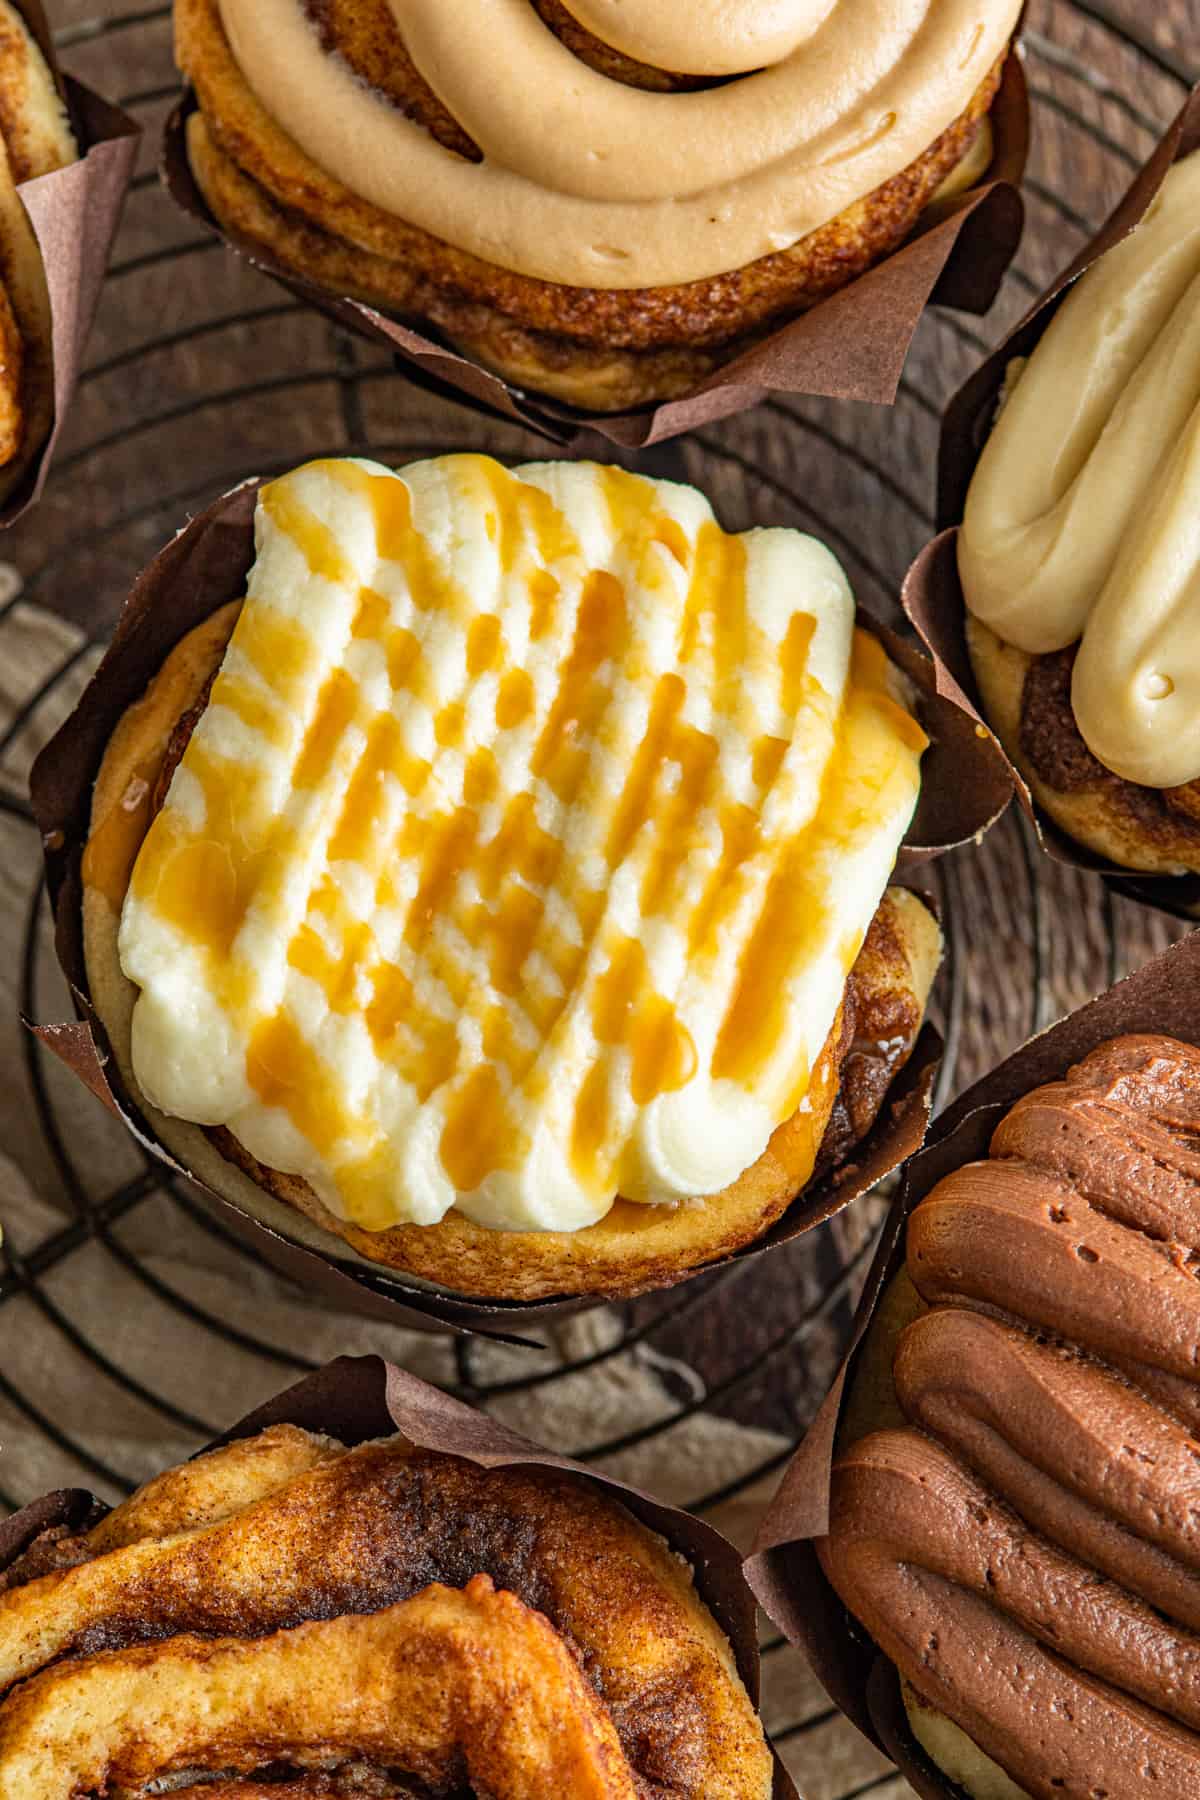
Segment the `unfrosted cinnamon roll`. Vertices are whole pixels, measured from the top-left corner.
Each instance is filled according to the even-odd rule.
[[[1077,841],[1123,869],[1168,875],[1200,871],[1200,652],[1195,622],[1200,553],[1195,526],[1200,496],[1200,154],[1176,162],[1138,227],[1090,268],[1062,303],[1028,359],[1011,364],[1002,406],[972,478],[957,546],[967,617],[967,643],[987,716],[1046,812]]]
[[[176,0],[177,57],[200,101],[187,135],[192,169],[218,221],[289,271],[427,326],[514,383],[595,410],[627,407],[680,394],[772,326],[812,306],[895,248],[956,170],[965,183],[987,165],[987,118],[1020,0],[944,0],[936,7],[862,0],[798,0],[765,10],[752,4],[675,8],[594,0],[492,0],[485,6],[409,0]]]
[[[902,1676],[912,1729],[936,1764],[978,1800],[1156,1799],[1200,1788],[1200,1530],[1197,1526],[1200,1302],[1193,1266],[1200,1243],[1200,1050],[1174,1039],[1131,1035],[1100,1045],[1062,1080],[1031,1091],[996,1128],[987,1160],[961,1166],[930,1190],[909,1218],[906,1263],[873,1324],[858,1364],[833,1473],[829,1535],[816,1546],[828,1579]]]
[[[578,1293],[626,1294],[665,1284],[756,1239],[868,1132],[915,1043],[940,953],[939,930],[923,901],[887,882],[917,798],[925,743],[909,683],[856,618],[845,576],[824,547],[789,530],[726,534],[698,492],[585,462],[503,467],[463,455],[392,470],[348,459],[308,464],[260,490],[247,599],[221,605],[181,640],[113,732],[97,777],[81,875],[88,982],[126,1085],[160,1140],[216,1192],[328,1254],[343,1250],[474,1297],[531,1300]]]
[[[36,1542],[0,1592],[0,1791],[1,1800],[70,1800],[83,1793],[295,1796],[489,1794],[500,1800],[540,1800],[558,1794],[598,1799],[765,1800],[773,1783],[770,1753],[726,1639],[695,1589],[688,1564],[619,1504],[574,1477],[530,1466],[486,1471],[460,1459],[416,1450],[398,1437],[352,1448],[278,1425],[163,1475],[92,1530],[54,1545],[60,1566],[45,1573]]]
[[[0,503],[16,489],[49,436],[54,414],[52,331],[49,300],[41,252],[27,214],[17,193],[17,186],[77,161],[79,150],[58,85],[36,41],[11,0],[0,0]]]

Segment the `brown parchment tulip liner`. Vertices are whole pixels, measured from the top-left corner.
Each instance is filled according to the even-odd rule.
[[[347,1446],[400,1433],[418,1448],[462,1458],[486,1469],[520,1466],[543,1467],[577,1476],[594,1489],[624,1504],[648,1528],[662,1537],[692,1565],[697,1590],[731,1642],[740,1676],[756,1708],[759,1700],[759,1663],[755,1604],[734,1546],[711,1525],[600,1472],[542,1448],[498,1422],[378,1356],[339,1357],[256,1409],[204,1448],[210,1450],[282,1423],[336,1438]],[[0,1523],[0,1576],[43,1531],[62,1526],[77,1532],[96,1522],[110,1510],[84,1489],[53,1491]],[[776,1754],[773,1800],[800,1800],[795,1787]]]
[[[1011,49],[990,114],[994,138],[993,160],[982,184],[930,211],[914,237],[882,262],[794,320],[772,331],[681,398],[622,413],[594,413],[524,391],[442,343],[360,301],[338,296],[285,270],[255,245],[217,223],[194,180],[186,155],[186,123],[197,102],[189,90],[166,124],[161,157],[162,178],[177,203],[272,278],[347,328],[388,348],[414,380],[538,431],[567,447],[592,430],[627,448],[645,447],[747,409],[771,393],[814,394],[892,405],[913,333],[927,304],[938,303],[981,314],[989,308],[1020,240],[1024,215],[1019,189],[1029,139],[1029,107],[1021,56]]]
[[[966,608],[957,567],[956,542],[970,480],[992,423],[1009,362],[1031,354],[1075,279],[1140,222],[1172,164],[1200,146],[1200,90],[1197,86],[1105,225],[950,401],[944,416],[939,451],[937,520],[940,534],[918,555],[905,580],[901,603],[935,659],[939,690],[979,715],[982,705],[963,636]],[[1058,862],[1098,873],[1112,890],[1183,919],[1200,919],[1200,876],[1143,876],[1114,866],[1072,839],[1038,805],[1016,768],[1011,771],[1018,800],[1033,824],[1042,848]]]
[[[0,511],[0,530],[14,524],[40,497],[63,423],[78,382],[84,348],[96,311],[110,251],[137,154],[141,128],[123,112],[59,70],[42,0],[15,0],[19,10],[45,56],[67,104],[82,154],[77,162],[16,187],[37,239],[45,270],[51,312],[54,397],[54,420],[46,443]]]
[[[843,1406],[853,1380],[855,1359],[886,1288],[903,1263],[906,1221],[916,1205],[946,1174],[984,1156],[997,1123],[1020,1096],[1047,1082],[1057,1080],[1101,1043],[1125,1033],[1162,1033],[1200,1046],[1200,932],[1191,934],[1094,1000],[1030,1040],[958,1098],[934,1124],[925,1146],[908,1164],[877,1249],[852,1326],[849,1347],[827,1397],[788,1468],[761,1525],[745,1571],[761,1605],[792,1642],[801,1648],[832,1700],[869,1739],[891,1756],[924,1800],[963,1800],[962,1790],[932,1765],[909,1731],[895,1669],[848,1612],[822,1573],[811,1541],[828,1530],[831,1463]]]
[[[259,483],[251,480],[225,495],[192,521],[139,576],[124,608],[109,650],[71,717],[42,751],[33,768],[30,793],[43,841],[59,958],[71,986],[79,1020],[34,1027],[38,1035],[133,1132],[145,1148],[176,1173],[189,1174],[154,1136],[125,1090],[90,1000],[82,945],[80,858],[86,840],[94,776],[118,718],[144,690],[172,646],[201,619],[243,593],[254,555],[253,516]],[[603,1302],[603,1295],[569,1296],[545,1302],[480,1302],[378,1268],[330,1237],[296,1217],[294,1230],[271,1227],[197,1182],[223,1209],[233,1228],[287,1275],[330,1294],[341,1306],[424,1330],[478,1330],[496,1336]],[[935,692],[930,661],[883,626],[859,614],[921,691],[921,714],[932,741],[924,760],[921,800],[901,851],[900,866],[905,870],[985,832],[1012,795],[1007,763],[974,719]],[[773,1228],[734,1257],[754,1256],[819,1224],[896,1168],[922,1142],[942,1043],[932,1026],[925,1025],[908,1065],[895,1080],[873,1129],[842,1166],[798,1198]],[[322,1240],[320,1252],[301,1242],[305,1230]]]

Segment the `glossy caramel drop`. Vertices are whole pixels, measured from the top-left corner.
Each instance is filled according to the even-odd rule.
[[[694,1043],[669,1002],[655,990],[641,944],[626,938],[615,945],[606,972],[597,979],[592,1007],[592,1023],[599,1043],[626,1047],[631,1055],[631,1090],[637,1105],[646,1105],[659,1094],[681,1088],[696,1071],[697,1061]]]
[[[611,697],[611,673],[627,642],[628,622],[625,593],[619,581],[607,571],[594,571],[587,577],[582,590],[573,643],[562,670],[560,688],[532,757],[531,774],[543,780],[565,801],[579,786],[588,756],[588,746]]]
[[[785,716],[794,717],[802,710],[807,694],[809,654],[816,626],[815,617],[807,612],[795,612],[790,620],[781,655],[781,706]]]
[[[535,693],[532,679],[524,669],[511,669],[504,677],[499,688],[496,701],[495,716],[497,727],[502,730],[514,729],[533,713],[535,702]]]
[[[505,1092],[495,1068],[487,1063],[470,1072],[449,1105],[439,1147],[442,1163],[455,1188],[463,1194],[475,1190],[494,1171],[514,1167],[522,1147],[522,1138],[508,1108]]]

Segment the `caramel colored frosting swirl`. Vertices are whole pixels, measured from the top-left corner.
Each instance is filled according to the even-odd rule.
[[[1065,1077],[1022,1098],[995,1131],[988,1160],[961,1167],[931,1190],[909,1219],[908,1271],[928,1309],[899,1335],[894,1358],[895,1392],[909,1428],[874,1432],[848,1448],[835,1464],[830,1535],[818,1548],[831,1581],[923,1700],[944,1713],[1035,1800],[1093,1800],[1098,1792],[1127,1799],[1200,1791],[1200,1294],[1193,1267],[1200,1244],[1200,1050],[1171,1039],[1126,1036],[1101,1046]]]
[[[585,463],[529,464],[511,473],[485,457],[459,455],[392,471],[352,459],[312,463],[264,487],[256,510],[257,558],[220,670],[117,906],[123,969],[137,989],[131,1056],[142,1091],[165,1113],[228,1129],[267,1167],[305,1176],[332,1209],[366,1229],[437,1222],[453,1206],[492,1229],[576,1230],[606,1215],[615,1198],[668,1203],[717,1193],[757,1159],[777,1127],[806,1103],[810,1083],[917,798],[923,737],[878,640],[856,627],[848,583],[825,547],[786,529],[727,535],[696,491]]]
[[[967,608],[1003,639],[1034,656],[1081,642],[1073,673],[1072,704],[1081,735],[1099,761],[1126,780],[1164,789],[1200,778],[1200,331],[1200,154],[1176,163],[1137,229],[1093,266],[1063,302],[1025,367],[1018,373],[971,481],[959,543],[959,565]]]
[[[961,114],[1004,48],[1020,11],[1019,0],[788,0],[661,6],[646,0],[570,0],[575,20],[614,47],[662,68],[731,78],[695,91],[662,94],[630,87],[582,64],[523,0],[390,0],[396,26],[418,72],[483,154],[478,164],[451,152],[360,81],[322,43],[300,0],[220,0],[222,20],[235,58],[264,107],[315,163],[361,197],[468,252],[520,274],[572,286],[627,289],[684,283],[717,275],[794,244],[908,166]]]

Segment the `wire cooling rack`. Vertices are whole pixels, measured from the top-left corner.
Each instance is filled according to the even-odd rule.
[[[58,722],[111,627],[132,574],[191,511],[243,476],[272,473],[310,455],[356,451],[390,462],[469,445],[513,461],[554,453],[534,436],[413,388],[379,351],[339,332],[197,231],[158,188],[153,162],[160,121],[176,95],[167,5],[89,16],[97,0],[78,0],[58,35],[67,66],[143,119],[148,140],[118,242],[79,399],[43,503],[0,548],[11,560],[0,620],[0,944],[13,963],[13,999],[31,1016],[65,1016],[22,781],[29,757]],[[7,1240],[0,1262],[0,1431],[23,1445],[36,1479],[0,1458],[0,1505],[11,1507],[54,1481],[87,1484],[114,1498],[166,1457],[192,1449],[254,1401],[325,1358],[338,1323],[295,1300],[302,1330],[263,1326],[263,1272],[190,1191],[126,1145],[81,1126],[77,1100],[34,1039],[13,1032],[0,1043],[0,1151],[51,1205]],[[1100,0],[1071,5],[1033,0],[1025,33],[1037,137],[1026,190],[1030,222],[1019,259],[986,323],[943,312],[924,321],[894,410],[782,400],[645,455],[638,466],[704,486],[728,526],[784,522],[818,532],[843,558],[862,601],[887,617],[908,560],[929,534],[937,422],[945,397],[1105,215],[1179,103],[1192,69]],[[565,1331],[545,1354],[495,1354],[467,1341],[443,1349],[432,1373],[470,1398],[553,1421],[557,1394],[581,1395],[564,1448],[606,1465],[649,1469],[692,1429],[693,1463],[679,1499],[722,1518],[770,1485],[828,1383],[880,1212],[868,1202],[774,1257],[721,1271],[668,1294],[609,1310],[602,1329]],[[947,858],[928,877],[945,910],[948,952],[934,1007],[948,1042],[938,1096],[942,1101],[1028,1034],[1176,936],[1178,929],[1041,858],[1024,824],[1008,818],[983,847]],[[786,1654],[770,1644],[765,1664],[772,1725],[812,1800],[903,1790],[811,1688],[777,1675]],[[597,1430],[587,1397],[615,1367],[635,1364],[659,1384],[651,1416]],[[177,1342],[204,1371],[211,1407],[181,1401],[177,1368],[145,1347]],[[183,1285],[157,1251],[166,1240],[197,1264],[220,1263],[226,1286]],[[709,1426],[746,1435],[734,1465],[716,1453],[708,1480],[694,1432]],[[377,1330],[358,1326],[351,1347],[385,1346]],[[228,1268],[243,1270],[241,1303],[229,1304]]]

